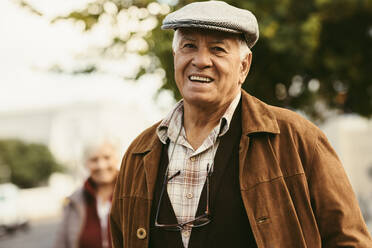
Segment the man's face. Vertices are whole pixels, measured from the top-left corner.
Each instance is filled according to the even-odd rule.
[[[86,165],[90,173],[90,176],[95,183],[99,185],[111,184],[115,180],[118,173],[118,169],[117,168],[119,160],[114,147],[108,143],[104,143],[92,152],[87,159]]]
[[[184,99],[185,103],[206,108],[217,108],[230,103],[239,91],[249,70],[251,59],[251,54],[241,62],[240,56],[240,52],[238,40],[236,35],[223,32],[197,29],[180,29],[180,39],[177,47],[174,52],[174,56],[175,78],[177,86]]]

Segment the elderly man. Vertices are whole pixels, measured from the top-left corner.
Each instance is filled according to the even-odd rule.
[[[111,229],[114,248],[155,247],[257,247],[264,248],[281,247],[292,248],[311,247],[372,247],[372,242],[363,220],[356,200],[342,166],[323,133],[312,124],[291,111],[267,105],[243,91],[241,87],[249,71],[252,59],[251,49],[258,39],[258,27],[256,19],[251,12],[217,1],[192,3],[168,15],[163,22],[163,29],[175,29],[173,44],[175,79],[179,90],[183,98],[162,121],[146,130],[134,140],[124,157],[115,191],[111,213]]]

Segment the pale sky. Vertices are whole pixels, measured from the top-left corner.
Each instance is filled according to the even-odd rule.
[[[0,6],[2,13],[0,17],[0,112],[34,108],[41,108],[52,105],[62,105],[66,103],[80,101],[92,101],[100,99],[108,99],[122,101],[136,101],[141,104],[155,107],[152,99],[160,84],[160,76],[146,77],[139,82],[133,83],[122,81],[122,75],[131,71],[139,60],[132,56],[129,64],[125,61],[105,64],[110,73],[102,72],[96,74],[75,76],[51,73],[46,70],[56,63],[71,69],[79,63],[74,56],[90,46],[104,45],[108,42],[110,37],[107,30],[103,28],[89,34],[82,34],[78,26],[66,21],[51,25],[49,19],[59,14],[63,14],[74,8],[83,7],[88,0],[42,0],[34,1],[38,10],[46,14],[43,18],[32,14],[28,11],[19,7],[10,0],[0,0]],[[163,95],[157,105],[163,108],[173,103],[169,93]],[[140,91],[142,97],[137,97]]]

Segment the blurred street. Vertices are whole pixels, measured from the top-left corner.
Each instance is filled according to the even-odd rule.
[[[35,221],[30,222],[28,230],[18,230],[11,234],[4,237],[0,238],[0,248],[21,248],[25,247],[32,248],[51,248],[53,244],[55,237],[56,232],[58,225],[59,219],[55,218],[50,218],[52,219],[47,219]]]

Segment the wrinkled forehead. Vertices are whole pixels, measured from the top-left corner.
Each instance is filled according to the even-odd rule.
[[[215,30],[196,28],[180,28],[176,30],[179,34],[181,39],[189,39],[206,38],[211,40],[222,41],[232,41],[236,40],[237,41],[242,39],[242,35],[241,34],[237,34],[226,32]]]

